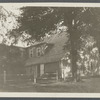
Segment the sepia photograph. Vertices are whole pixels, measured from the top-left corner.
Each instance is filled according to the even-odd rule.
[[[97,6],[88,6],[84,4],[83,6],[78,4],[74,4],[70,6],[65,4],[60,4],[56,5],[56,3],[50,4],[42,4],[36,5],[38,4],[18,3],[0,3],[0,92],[4,93],[8,92],[9,93],[11,92],[16,93],[16,92],[20,93],[24,92],[25,93],[100,93],[100,4]]]

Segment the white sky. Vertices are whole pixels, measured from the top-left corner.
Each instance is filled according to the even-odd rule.
[[[18,9],[21,7],[25,6],[29,6],[40,7],[100,7],[100,3],[60,3],[52,2],[54,3],[50,2],[52,3],[0,3],[0,6],[2,6],[6,8],[8,10],[16,13],[17,15],[19,13]]]
[[[4,9],[5,8],[8,12],[12,12],[16,15],[19,15],[20,13],[20,12],[19,8],[22,7],[23,7],[23,6],[12,4],[13,5],[9,4],[10,5],[6,4],[8,5],[4,4],[0,4],[1,7],[2,5]],[[8,16],[7,20],[8,18],[8,24],[6,21],[6,24],[5,24],[7,28],[8,29],[12,29],[15,23],[16,23],[15,19],[13,19],[13,22],[11,17],[9,18]],[[6,31],[4,32],[5,29],[3,28],[1,28],[0,32],[1,30],[1,35],[2,33],[5,38],[6,38],[5,34],[8,33]],[[22,46],[20,47],[26,46],[26,44],[21,42],[20,40],[17,45],[18,46]],[[2,42],[3,38],[1,36],[0,38],[0,42]],[[7,39],[9,45],[10,42],[11,41]],[[9,21],[11,21],[10,25],[9,22]]]
[[[17,15],[19,15],[20,11],[19,12],[19,8],[24,7],[21,5],[10,4],[12,5],[8,4],[10,5],[3,4],[5,5],[0,5],[1,6],[2,6],[7,10],[12,12]]]

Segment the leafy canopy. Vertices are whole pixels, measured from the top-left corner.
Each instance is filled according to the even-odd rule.
[[[24,38],[29,41],[32,40],[40,40],[42,36],[43,37],[44,37],[46,33],[50,32],[52,30],[56,29],[58,24],[61,22],[63,23],[61,24],[67,26],[69,30],[67,31],[71,34],[72,29],[74,29],[79,30],[73,34],[73,39],[74,41],[76,37],[76,41],[82,34],[86,33],[93,34],[95,29],[93,29],[93,27],[97,27],[100,20],[100,13],[99,8],[91,8],[75,7],[24,7],[20,9],[22,11],[21,15],[18,19],[19,27],[17,29],[17,34],[20,33],[19,35],[24,37],[22,38]],[[24,33],[29,35],[29,37],[27,36],[28,37],[23,36],[23,32]],[[94,34],[94,36],[96,35],[98,34]]]

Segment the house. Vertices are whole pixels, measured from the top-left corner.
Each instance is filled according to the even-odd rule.
[[[68,57],[69,52],[66,52],[65,48],[64,50],[64,46],[68,39],[67,35],[69,34],[65,31],[63,32],[51,35],[50,37],[44,39],[44,41],[36,43],[34,45],[27,48],[28,56],[28,60],[27,58],[25,66],[26,68],[26,72],[27,76],[32,78],[34,81],[35,83],[37,79],[45,75],[46,75],[53,74],[51,75],[55,74],[57,80],[63,78],[65,79],[68,75],[68,74],[70,71],[70,67],[67,65],[70,64],[70,59]]]

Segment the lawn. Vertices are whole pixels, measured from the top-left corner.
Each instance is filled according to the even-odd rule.
[[[75,93],[100,93],[100,77],[91,77],[93,78],[88,78],[84,79],[80,82],[64,82],[66,81],[62,82],[57,82],[50,84],[34,84],[30,83],[30,84],[26,83],[20,84],[22,83],[18,84],[7,84],[6,86],[2,87],[1,88],[1,92],[51,92],[49,93],[54,92],[60,92]]]

